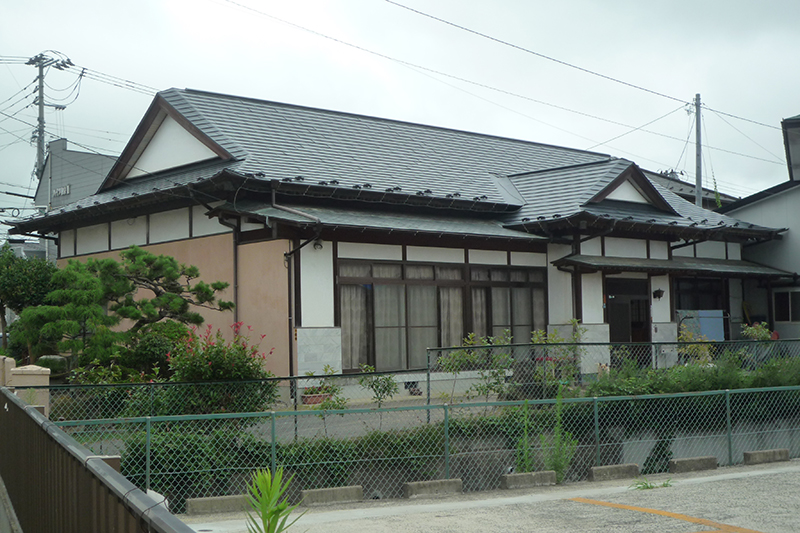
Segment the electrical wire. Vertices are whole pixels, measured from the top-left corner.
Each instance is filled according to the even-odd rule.
[[[472,29],[432,15],[399,3],[392,0],[383,0],[388,3],[461,30],[518,50],[591,75],[664,98],[683,103],[689,103],[684,99],[673,96],[606,75],[532,50]],[[773,129],[781,129],[770,125],[735,115],[716,111],[727,116]]]
[[[608,140],[594,145],[586,148],[587,151],[591,150],[599,146],[607,144],[611,142],[643,128],[663,119],[684,108],[686,106],[682,105],[677,108],[665,114],[638,127],[629,130]]]
[[[775,158],[776,160],[782,164],[786,164],[782,157],[775,154],[763,146],[740,130],[728,121],[723,118],[722,114],[714,110],[708,109],[713,113],[721,120],[754,144]]]
[[[403,60],[348,42],[269,14],[241,3],[234,0],[224,0],[225,2],[238,7],[323,38],[402,65],[418,69],[500,93],[573,113],[627,128],[634,129],[634,126],[554,104],[538,100],[515,92],[509,91],[430,68]],[[707,148],[722,152],[775,164],[780,164],[771,160],[714,147]],[[641,131],[664,138],[683,142],[684,139],[645,129],[638,129]],[[678,99],[682,104],[686,104],[685,100]]]
[[[695,116],[696,115],[692,114],[692,119],[690,122],[689,128],[687,132],[687,136],[682,150],[680,154],[677,162],[674,168],[680,168],[681,160],[686,152],[691,137],[691,133],[695,123]]]

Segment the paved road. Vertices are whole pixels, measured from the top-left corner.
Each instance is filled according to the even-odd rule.
[[[568,533],[689,533],[719,531],[729,533],[795,533],[800,531],[800,459],[791,462],[749,467],[735,466],[702,473],[671,476],[672,487],[633,491],[626,481],[595,483],[582,482],[562,486],[527,490],[474,493],[424,500],[387,500],[311,508],[290,531],[314,533],[423,533],[437,532],[470,533],[505,532]],[[220,533],[245,533],[246,528],[242,514],[188,517],[184,520],[197,532]],[[671,477],[665,474],[648,477],[650,482],[661,483]]]

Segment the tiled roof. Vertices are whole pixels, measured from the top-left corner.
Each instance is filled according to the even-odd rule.
[[[674,257],[670,260],[581,255],[572,255],[554,261],[555,266],[573,266],[586,270],[619,270],[658,273],[679,273],[685,275],[707,275],[737,277],[769,277],[773,278],[794,277],[792,273],[742,260],[714,259],[708,258]]]
[[[239,170],[244,173],[263,174],[263,180],[301,177],[309,184],[338,181],[340,187],[369,186],[375,191],[399,187],[408,194],[427,191],[438,197],[457,194],[464,198],[484,198],[486,202],[506,203],[506,197],[492,184],[491,175],[507,175],[608,159],[607,155],[530,142],[358,115],[189,90],[170,89],[161,93],[165,100],[183,113],[214,140],[219,133],[205,131],[205,123],[213,124],[229,140],[247,154]]]
[[[260,216],[268,220],[288,221],[303,225],[313,225],[317,222],[309,217],[315,217],[324,226],[342,228],[364,228],[397,231],[402,232],[411,231],[420,233],[486,237],[512,239],[522,239],[528,241],[539,241],[544,239],[528,233],[505,228],[496,220],[476,218],[465,218],[463,213],[453,213],[453,216],[441,216],[394,212],[383,210],[359,210],[329,207],[294,206],[308,216],[281,210],[264,203],[245,201],[234,204],[230,203],[220,206],[215,210]]]
[[[490,224],[521,228],[527,220],[552,220],[580,214],[609,218],[627,218],[638,222],[691,227],[732,227],[740,221],[693,206],[654,181],[648,195],[664,197],[656,203],[681,215],[638,204],[592,200],[622,173],[635,171],[639,185],[644,183],[639,170],[632,162],[595,153],[500,137],[285,104],[189,90],[170,89],[159,93],[155,103],[170,106],[205,136],[233,156],[229,161],[215,160],[108,184],[111,188],[36,219],[18,223],[11,232],[50,231],[131,209],[157,208],[157,204],[177,197],[189,202],[188,184],[208,185],[207,191],[215,190],[220,197],[203,197],[202,202],[224,199],[227,191],[210,183],[217,178],[248,181],[247,189],[270,188],[285,196],[303,197],[312,204],[315,198],[354,202],[365,207],[376,204],[428,206],[430,214],[442,208],[496,212],[499,222]],[[337,213],[355,222],[383,224],[373,218],[361,219],[356,208]],[[414,223],[424,224],[431,217],[419,217]],[[772,229],[749,226],[755,231]]]

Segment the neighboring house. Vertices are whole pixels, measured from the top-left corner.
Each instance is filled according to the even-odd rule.
[[[33,204],[45,211],[59,208],[94,194],[116,161],[116,157],[67,149],[68,141],[62,138],[48,143],[45,164],[37,186]],[[28,241],[24,243],[17,242],[15,246],[18,255],[25,256],[36,255],[54,261],[57,257],[57,249],[52,239],[39,239],[39,243]]]
[[[35,195],[34,205],[43,207],[48,211],[65,206],[95,193],[116,161],[117,157],[100,154],[73,150],[68,149],[68,140],[61,138],[48,143],[46,159],[42,174],[39,181]]]
[[[748,260],[783,270],[796,271],[800,263],[800,180],[800,115],[782,121],[782,125],[786,154],[789,180],[724,207],[721,211],[753,223],[790,228],[781,239],[743,248],[743,256]],[[753,321],[766,321],[784,338],[800,338],[800,284],[796,275],[794,278],[784,278],[767,283],[758,283],[755,279],[746,282],[744,298]]]
[[[681,180],[678,173],[674,171],[654,173],[644,170],[646,177],[673,192],[682,198],[692,203],[696,203],[695,191],[696,187],[694,183],[689,183]],[[710,189],[703,187],[701,196],[702,206],[707,209],[714,210],[732,203],[738,198],[722,193],[714,189]]]
[[[382,370],[424,367],[427,347],[457,345],[468,332],[494,336],[509,328],[517,342],[528,342],[533,328],[566,332],[573,317],[587,327],[586,342],[675,341],[679,311],[716,310],[731,335],[739,330],[743,279],[765,283],[791,277],[791,273],[741,260],[742,245],[775,239],[781,231],[699,208],[650,178],[633,162],[598,153],[364,116],[190,90],[171,89],[158,94],[115,165],[93,196],[17,224],[12,232],[58,234],[60,259],[113,256],[133,243],[198,266],[205,280],[228,280],[227,298],[237,303],[234,315],[206,312],[207,321],[218,327],[239,320],[266,336],[264,349],[276,348],[269,368],[279,375],[320,372],[325,364],[348,372],[367,362]],[[608,357],[583,360],[583,373],[593,373]]]

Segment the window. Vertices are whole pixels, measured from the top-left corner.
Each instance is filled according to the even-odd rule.
[[[724,300],[724,293],[723,280],[710,278],[678,278],[675,280],[674,289],[676,309],[685,310],[708,310],[727,309]]]
[[[782,291],[774,293],[774,318],[776,322],[800,322],[800,291]]]
[[[339,292],[339,318],[342,329],[343,368],[354,370],[362,364],[372,364],[379,370],[392,370],[408,368],[424,368],[427,363],[426,348],[459,345],[468,332],[474,332],[481,336],[501,334],[503,330],[509,329],[518,342],[529,342],[531,330],[544,328],[546,324],[545,268],[479,267],[464,265],[427,265],[347,260],[339,262],[338,288]]]

